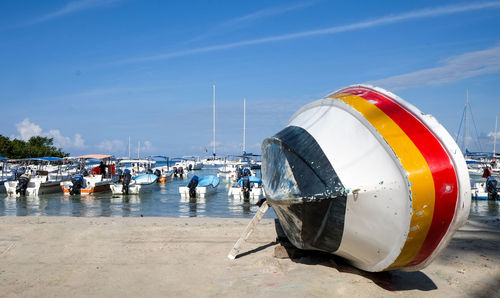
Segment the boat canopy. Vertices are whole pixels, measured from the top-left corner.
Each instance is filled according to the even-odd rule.
[[[96,154],[90,154],[86,155],[83,155],[75,157],[69,157],[72,159],[102,159],[111,158],[112,156],[113,155]]]
[[[151,158],[158,158],[167,159],[170,157],[158,155],[156,156],[151,156]]]
[[[260,178],[253,176],[249,176],[247,177],[242,178],[237,182],[237,186],[242,187],[243,185],[242,186],[243,179],[244,179],[248,178],[251,183],[256,183],[260,186],[262,184],[262,180]]]
[[[219,179],[217,176],[209,175],[207,176],[201,177],[198,182],[198,185],[196,186],[207,186],[212,185],[213,187],[217,187],[219,183]]]
[[[141,184],[147,184],[156,183],[158,176],[157,176],[153,174],[140,174],[142,175],[138,175],[132,178],[134,180],[138,183]]]
[[[156,162],[148,159],[123,159],[118,161],[119,164],[130,163],[154,163]]]
[[[28,160],[45,161],[58,161],[63,160],[62,158],[54,157],[35,157],[33,158],[26,158],[23,160]]]

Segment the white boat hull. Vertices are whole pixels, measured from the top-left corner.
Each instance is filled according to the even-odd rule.
[[[60,185],[61,181],[49,181],[43,182],[40,180],[29,181],[26,191],[26,196],[35,196],[48,194],[61,192]],[[4,184],[6,192],[9,196],[20,196],[20,194],[15,192],[18,185],[18,181],[8,181]]]
[[[200,187],[196,187],[196,197],[204,198],[204,197],[212,195],[216,193],[216,188],[215,188],[211,186],[198,186]],[[189,197],[189,188],[186,186],[180,186],[179,188],[179,192],[181,195],[181,197]]]
[[[156,182],[152,183],[146,184],[135,184],[129,185],[129,189],[128,194],[139,194],[143,193],[150,192],[154,186]],[[121,183],[116,183],[110,185],[111,190],[114,195],[123,195],[123,184]]]
[[[259,200],[265,197],[264,193],[263,188],[259,187],[253,187],[250,192],[249,200]],[[231,196],[236,200],[243,200],[244,198],[242,188],[238,187],[231,187],[229,191],[228,195]]]
[[[83,195],[110,191],[110,186],[112,183],[112,179],[105,179],[103,180],[101,175],[90,176],[84,177],[85,183],[85,187],[81,189],[80,193]],[[70,188],[72,185],[72,181],[65,181],[60,183],[60,187],[62,188],[64,195],[70,195]]]

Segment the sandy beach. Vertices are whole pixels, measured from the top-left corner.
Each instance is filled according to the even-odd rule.
[[[458,231],[448,247],[430,266],[419,272],[396,271],[379,273],[367,273],[352,267],[336,257],[323,254],[312,253],[293,259],[275,257],[276,237],[274,220],[264,219],[242,248],[237,259],[232,261],[225,257],[248,223],[249,219],[195,218],[102,218],[50,217],[0,217],[0,280],[2,297],[69,297],[73,296],[126,297],[159,297],[164,296],[191,297],[321,297],[332,296],[377,297],[398,295],[408,297],[498,297],[500,286],[500,219],[469,219],[468,223]]]

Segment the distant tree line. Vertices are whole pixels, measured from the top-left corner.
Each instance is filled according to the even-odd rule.
[[[56,148],[53,144],[53,138],[50,138],[38,136],[31,137],[28,141],[26,141],[15,139],[11,140],[7,137],[0,135],[0,156],[15,159],[35,157],[66,157],[70,154],[63,152],[60,148]]]

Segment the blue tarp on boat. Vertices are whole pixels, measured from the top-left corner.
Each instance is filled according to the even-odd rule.
[[[133,179],[139,184],[145,184],[154,183],[156,182],[158,178],[156,175],[152,174],[140,174],[142,175],[138,175],[132,178]]]
[[[37,157],[33,158],[27,158],[23,160],[34,160],[51,161],[57,161],[62,160],[62,158],[54,157]]]
[[[238,181],[236,185],[240,187],[242,187],[242,183],[243,179],[247,178],[249,179],[251,183],[256,183],[260,186],[262,184],[262,180],[261,179],[254,176],[250,176],[248,177],[242,178]]]
[[[213,187],[217,187],[219,183],[219,179],[217,176],[209,175],[207,176],[201,177],[198,182],[198,186],[205,186],[212,185]]]

